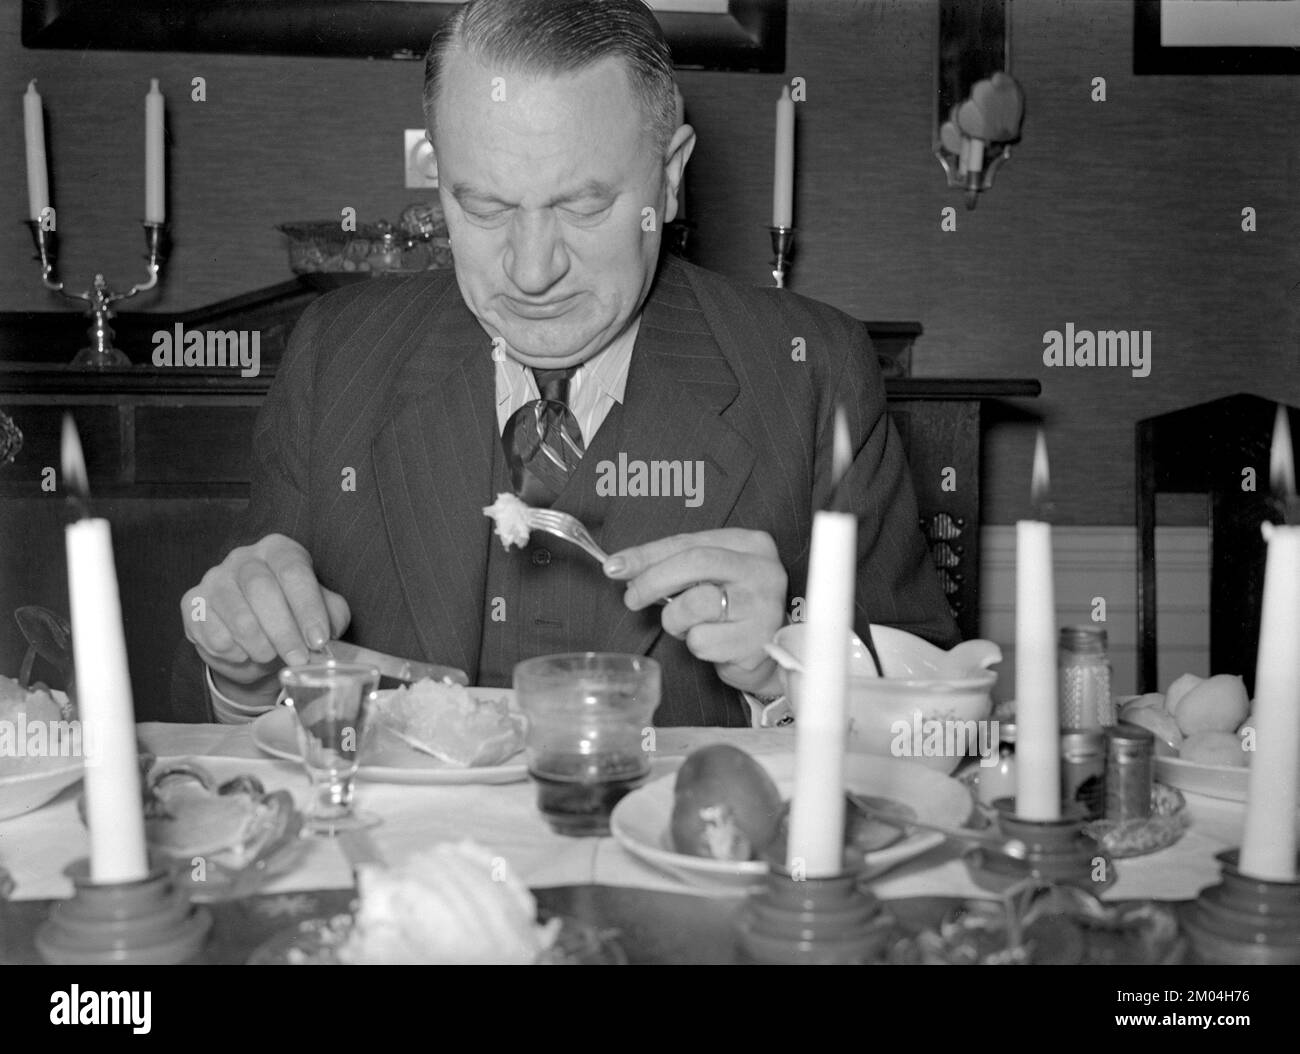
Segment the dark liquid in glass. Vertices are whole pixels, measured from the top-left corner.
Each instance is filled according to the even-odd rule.
[[[630,755],[547,755],[538,759],[529,771],[538,787],[538,807],[556,833],[572,836],[603,836],[609,834],[609,818],[614,806],[620,799],[643,783],[649,773],[648,759],[642,754]]]

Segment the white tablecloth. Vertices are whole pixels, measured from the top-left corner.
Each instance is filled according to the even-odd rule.
[[[396,864],[415,850],[439,841],[472,838],[504,856],[528,884],[537,887],[589,883],[707,894],[663,874],[629,854],[612,838],[565,838],[552,833],[536,809],[534,786],[526,781],[508,785],[430,786],[358,783],[358,804],[383,820],[370,834],[381,855]],[[1192,826],[1175,846],[1149,856],[1118,861],[1118,880],[1107,897],[1187,899],[1219,879],[1215,853],[1240,844],[1245,805],[1187,794]],[[69,896],[73,889],[62,871],[71,861],[88,853],[87,837],[76,812],[77,787],[33,813],[0,822],[0,862],[16,883],[13,899],[45,899]],[[266,758],[253,743],[249,726],[195,725],[148,723],[139,726],[140,739],[161,758],[195,757],[220,779],[247,772],[256,775],[269,790],[288,789],[301,805],[307,801],[308,782],[299,764]],[[876,879],[872,888],[883,898],[929,895],[985,896],[969,879],[956,847],[944,844]],[[656,774],[670,774],[686,753],[708,742],[726,741],[757,755],[793,750],[792,729],[658,729]],[[297,869],[264,887],[266,892],[351,887],[352,871],[336,843],[315,839]]]

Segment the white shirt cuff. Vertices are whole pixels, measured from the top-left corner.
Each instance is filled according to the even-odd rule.
[[[216,685],[211,668],[205,666],[205,677],[214,715],[218,723],[229,724],[243,724],[250,723],[262,714],[274,708],[274,704],[252,706],[234,701],[219,691]]]

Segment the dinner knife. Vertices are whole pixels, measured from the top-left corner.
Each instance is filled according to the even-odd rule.
[[[431,678],[436,681],[446,679],[464,686],[468,685],[468,678],[465,672],[449,666],[403,659],[338,640],[329,640],[321,650],[329,657],[339,662],[358,663],[375,666],[381,673],[380,688],[389,688],[406,685],[425,678]]]

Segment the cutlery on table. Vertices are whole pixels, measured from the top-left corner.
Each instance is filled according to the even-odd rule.
[[[1028,847],[1022,840],[1004,837],[1000,834],[926,823],[882,808],[865,796],[848,792],[848,796],[862,813],[889,826],[894,826],[901,830],[913,829],[934,832],[954,840],[987,847],[1013,859],[1024,860],[1028,855]]]
[[[319,650],[327,657],[339,662],[360,663],[376,667],[381,673],[380,688],[388,688],[410,684],[421,679],[448,680],[466,687],[469,682],[465,672],[449,666],[403,659],[338,640],[330,640]]]

